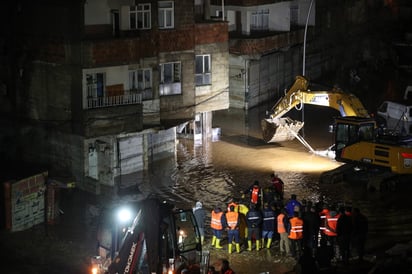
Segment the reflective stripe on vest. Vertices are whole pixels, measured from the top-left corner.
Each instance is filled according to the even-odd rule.
[[[231,229],[235,229],[237,227],[238,223],[238,213],[236,212],[228,212],[227,214],[226,212],[226,217],[228,225],[230,228]]]
[[[336,215],[335,217],[330,217],[329,214],[326,218],[325,231],[324,231],[326,235],[331,236],[337,236],[336,227],[337,229],[337,222],[340,215]]]
[[[223,228],[221,221],[221,218],[223,214],[223,212],[219,212],[217,213],[214,211],[212,211],[211,222],[211,228],[218,230],[224,229]]]
[[[298,239],[302,239],[303,237],[303,220],[299,219],[301,218],[294,217],[290,220],[291,228],[289,235],[289,238],[297,240]]]

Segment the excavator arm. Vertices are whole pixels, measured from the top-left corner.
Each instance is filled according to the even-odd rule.
[[[287,92],[274,106],[270,118],[262,120],[262,125],[263,139],[267,142],[280,142],[290,140],[294,138],[299,130],[303,127],[303,122],[293,120],[287,117],[286,118],[282,117],[293,108],[305,104],[329,107],[338,110],[343,117],[348,116],[369,117],[368,113],[359,99],[359,98],[354,95],[335,88],[328,91],[312,91],[308,88],[309,84],[308,80],[302,76],[297,76],[295,82]]]

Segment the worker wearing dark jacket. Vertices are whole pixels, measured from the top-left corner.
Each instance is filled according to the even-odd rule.
[[[350,252],[350,245],[351,237],[353,230],[352,220],[351,213],[351,208],[346,208],[346,211],[344,208],[340,208],[340,216],[337,222],[337,241],[342,259],[342,260],[344,264],[348,264],[349,260]]]
[[[252,237],[254,236],[256,240],[256,250],[260,250],[260,243],[261,235],[260,226],[262,221],[262,217],[260,211],[256,210],[256,206],[255,204],[251,204],[249,210],[246,215],[246,219],[248,230],[248,239],[247,237],[248,243],[248,251],[252,251]]]
[[[232,242],[235,242],[236,249],[237,253],[240,253],[240,236],[239,228],[240,224],[239,213],[235,210],[235,206],[231,205],[228,212],[225,215],[225,223],[224,225],[227,230],[228,236],[228,253],[231,254],[232,252]]]
[[[267,239],[266,248],[270,248],[273,238],[275,229],[277,228],[275,227],[276,221],[276,213],[271,207],[268,203],[265,203],[262,212],[263,221],[262,226],[262,245],[261,243],[262,248],[266,247],[264,242],[266,238]]]
[[[249,199],[250,204],[254,204],[256,209],[259,209],[261,205],[262,195],[262,190],[259,184],[259,181],[256,180],[248,189],[243,192],[242,199],[246,193],[247,195],[248,193],[250,201]]]

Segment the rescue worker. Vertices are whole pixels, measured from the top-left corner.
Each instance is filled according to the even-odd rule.
[[[248,235],[247,240],[248,246],[247,250],[252,252],[252,238],[254,237],[256,241],[256,251],[260,250],[260,243],[261,235],[260,226],[262,221],[262,217],[260,211],[257,210],[255,204],[251,203],[249,209],[249,210],[246,215],[246,219],[248,230]]]
[[[284,182],[280,179],[276,173],[272,173],[271,176],[271,182],[280,200],[283,200],[284,196]]]
[[[262,211],[263,222],[262,225],[262,234],[261,245],[263,249],[265,246],[265,239],[267,239],[266,247],[268,250],[271,246],[271,244],[273,239],[275,228],[276,217],[276,213],[268,203],[264,203],[264,207]]]
[[[313,203],[308,202],[308,210],[302,213],[302,218],[304,222],[304,234],[303,245],[305,249],[309,249],[314,256],[314,254],[318,244],[319,226],[320,222],[320,218],[318,214],[316,212],[316,208],[311,204]]]
[[[337,222],[337,241],[342,259],[342,260],[344,264],[348,264],[350,255],[350,247],[351,235],[353,231],[352,219],[351,214],[351,210],[350,206],[345,208],[341,207],[340,210],[340,216]]]
[[[328,241],[327,237],[325,233],[326,217],[329,213],[329,209],[327,205],[323,203],[321,211],[319,213],[320,220],[319,227],[319,232],[320,238],[325,240],[326,243]]]
[[[325,228],[324,232],[326,236],[328,244],[333,247],[334,253],[334,258],[336,261],[339,256],[339,251],[337,247],[337,222],[340,216],[334,208],[332,207],[327,215],[326,214]]]
[[[303,227],[304,223],[302,219],[299,216],[299,212],[295,211],[293,217],[289,220],[290,226],[290,230],[288,238],[291,240],[291,247],[292,255],[294,258],[298,258],[302,255],[303,247],[302,249],[303,231]]]
[[[228,253],[231,254],[232,252],[232,242],[236,243],[235,244],[237,254],[238,253],[240,253],[240,239],[239,234],[240,234],[239,230],[240,222],[239,213],[235,210],[235,206],[231,205],[228,212],[225,215],[225,223],[224,225],[227,230],[228,236]]]
[[[231,268],[229,264],[229,261],[225,259],[222,259],[221,262],[221,268],[219,274],[235,274],[235,272]]]
[[[296,212],[300,213],[302,204],[297,200],[297,196],[296,194],[292,194],[290,199],[288,201],[285,206],[289,217],[290,218],[294,217],[294,212]]]
[[[211,223],[210,225],[213,231],[212,241],[211,245],[218,249],[224,248],[220,245],[220,244],[222,237],[224,219],[224,215],[222,210],[220,207],[216,207],[212,210],[211,215]]]
[[[291,256],[290,241],[288,237],[290,229],[290,225],[287,214],[285,209],[282,209],[280,213],[277,217],[277,231],[279,235],[280,239],[279,243],[280,253],[282,256],[284,255]]]
[[[231,198],[229,201],[227,208],[228,213],[230,210],[230,208],[233,204],[234,208],[234,211],[238,212],[239,211],[239,207],[238,203],[236,203],[234,198]]]
[[[368,230],[368,221],[367,217],[363,214],[361,213],[359,208],[354,208],[352,213],[353,227],[352,241],[353,245],[357,251],[359,257],[359,261],[363,261],[363,259]]]
[[[277,201],[279,201],[279,199],[277,196],[277,194],[275,188],[274,189],[273,185],[269,185],[263,189],[263,203],[268,203],[270,207],[271,205],[275,206]]]
[[[243,199],[244,197],[244,195],[247,194],[250,196],[250,203],[255,205],[255,208],[258,210],[260,208],[261,204],[262,194],[262,190],[259,184],[259,181],[255,180],[253,184],[246,190],[244,192],[242,196]]]
[[[200,241],[203,246],[205,234],[205,225],[206,213],[202,206],[202,203],[199,201],[197,201],[193,210],[196,221],[198,225],[200,236]]]

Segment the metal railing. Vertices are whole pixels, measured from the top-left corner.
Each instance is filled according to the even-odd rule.
[[[141,104],[142,102],[142,94],[140,93],[133,93],[129,94],[119,95],[113,96],[109,96],[93,97],[87,98],[87,109],[116,106],[124,105],[137,104]]]

